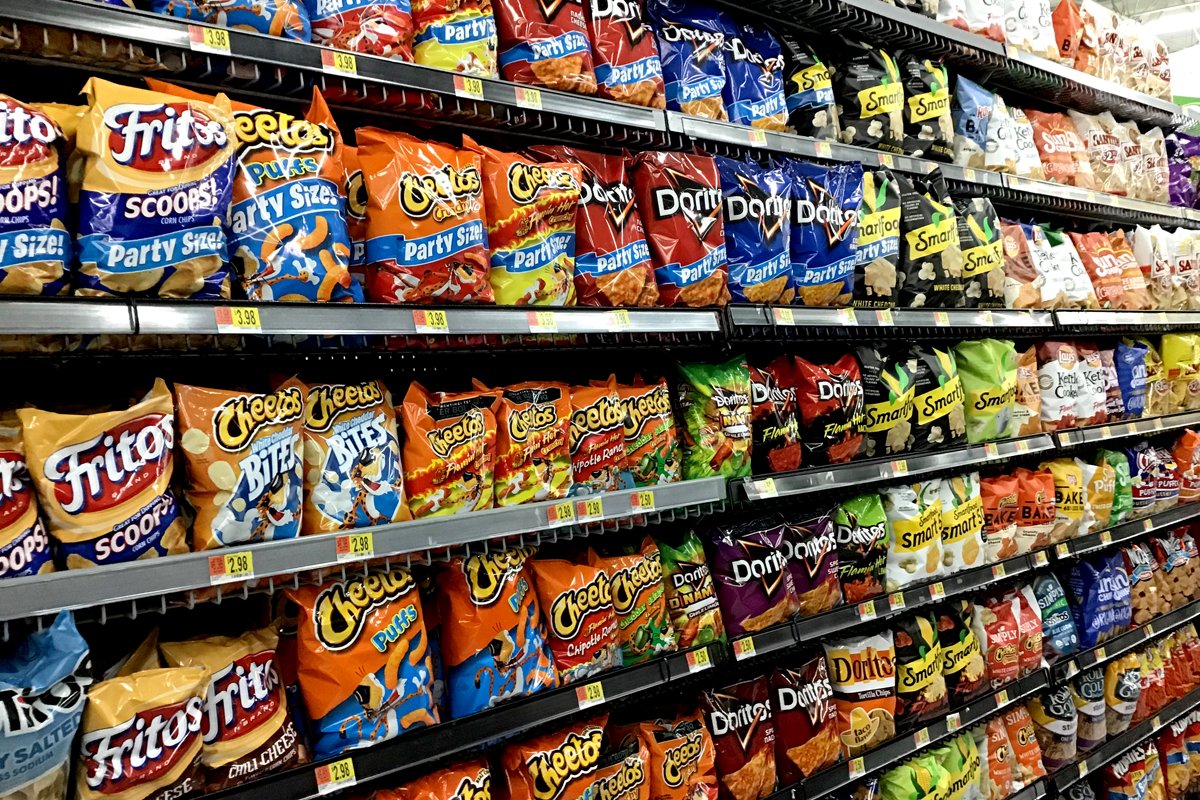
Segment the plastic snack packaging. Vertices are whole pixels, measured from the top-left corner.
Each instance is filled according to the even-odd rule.
[[[1045,173],[1045,179],[1086,189],[1097,188],[1086,148],[1075,127],[1065,114],[1039,111],[1031,109],[1025,112],[1034,128],[1035,142]]]
[[[844,306],[849,304],[855,292],[857,256],[863,188],[863,173],[860,164],[849,164],[828,168],[802,161],[792,160],[789,165],[792,182],[790,251],[794,302],[807,306]]]
[[[908,364],[915,374],[914,418],[913,433],[915,441],[910,448],[915,451],[925,451],[964,444],[966,440],[966,427],[964,407],[964,393],[953,351],[914,346]]]
[[[310,20],[304,3],[296,0],[264,0],[260,2],[215,5],[198,0],[152,0],[150,9],[157,13],[234,29],[249,30],[264,34],[308,42],[311,34]]]
[[[838,68],[833,77],[834,94],[837,99],[841,127],[840,140],[845,143],[898,154],[903,152],[904,122],[904,86],[897,63],[888,52],[863,43],[847,42],[845,55],[838,60]]]
[[[1022,174],[1023,170],[1018,170],[1018,136],[1013,119],[1001,95],[994,95],[990,109],[990,117],[987,124],[983,156],[983,168],[1006,174]]]
[[[1081,533],[1092,533],[1109,528],[1111,518],[1116,479],[1115,470],[1105,461],[1101,460],[1096,464],[1090,464],[1075,457],[1075,464],[1082,469],[1085,489],[1085,519],[1090,522],[1086,532],[1081,529]]]
[[[1079,394],[1083,384],[1082,370],[1079,366],[1077,349],[1072,345],[1064,342],[1043,342],[1038,347],[1039,373],[1039,384],[1041,388],[1041,418],[1045,430],[1061,430],[1076,427],[1075,413]]]
[[[1169,235],[1158,225],[1147,228],[1139,225],[1134,229],[1130,238],[1132,248],[1146,283],[1152,307],[1163,309],[1185,309],[1187,301],[1182,285],[1177,283],[1170,246]]]
[[[1077,714],[1069,686],[1063,686],[1034,697],[1026,705],[1033,721],[1045,768],[1052,772],[1075,762],[1077,746]]]
[[[1151,513],[1157,500],[1157,477],[1158,465],[1156,452],[1147,442],[1142,441],[1124,449],[1128,460],[1132,491],[1133,516],[1144,516]]]
[[[625,409],[625,461],[635,486],[642,487],[676,482],[680,480],[681,455],[679,439],[670,400],[670,390],[665,378],[649,384],[639,379],[631,386],[618,385],[617,390]]]
[[[1059,53],[1052,26],[1050,4],[1047,0],[1006,0],[1002,3],[1006,40],[1007,44],[1051,60],[1056,60]]]
[[[715,160],[720,178],[724,207],[723,211],[730,290],[734,302],[789,304],[792,300],[790,247],[791,228],[788,211],[793,181],[785,168],[763,169],[751,160],[737,160],[716,156]]]
[[[1120,141],[1100,117],[1084,114],[1071,109],[1066,113],[1081,140],[1089,162],[1094,179],[1092,188],[1118,195],[1125,195],[1130,182],[1130,176],[1124,159]],[[1109,118],[1115,127],[1115,122],[1110,113]]]
[[[982,504],[984,524],[983,533],[986,550],[986,562],[992,563],[1018,555],[1022,548],[1017,537],[1018,528],[1017,523],[1019,491],[1017,477],[1009,475],[992,476],[980,479],[980,496]]]
[[[1165,774],[1166,797],[1176,800],[1184,795],[1191,780],[1193,771],[1187,750],[1186,733],[1189,723],[1189,714],[1168,724],[1160,733],[1156,743],[1162,762],[1162,770]]]
[[[885,168],[874,170],[864,170],[862,181],[862,201],[854,273],[853,306],[863,308],[890,308],[896,304],[900,238],[901,211],[899,186],[893,173]]]
[[[1034,141],[1034,130],[1032,125],[1022,109],[1013,107],[1009,112],[1013,142],[1016,153],[1016,175],[1036,180],[1044,180],[1045,178],[1037,147]],[[999,97],[996,104],[999,106]]]
[[[1099,303],[1086,267],[1071,237],[1064,232],[1047,226],[1039,226],[1043,232],[1047,241],[1062,284],[1063,293],[1060,299],[1063,307],[1093,309],[1098,307]]]
[[[1118,344],[1115,351],[1115,365],[1124,406],[1126,419],[1137,419],[1143,417],[1146,401],[1149,347],[1143,342],[1125,340]]]
[[[22,577],[54,571],[50,540],[45,521],[39,511],[36,491],[27,468],[19,419],[12,415],[0,412],[0,579],[11,577]]]
[[[950,776],[950,790],[946,797],[956,800],[981,800],[981,785],[983,770],[982,760],[972,735],[968,732],[963,732],[934,749],[932,753],[938,763]]]
[[[212,636],[180,642],[162,642],[158,648],[169,667],[203,667],[211,674],[204,697],[203,747],[201,760],[206,772],[205,791],[216,791],[261,777],[267,773],[295,766],[300,760],[299,734],[290,716],[284,692],[275,665],[278,634],[271,626],[232,637]]]
[[[904,85],[905,103],[903,116],[904,128],[903,150],[910,155],[948,162],[952,160],[954,127],[951,112],[951,100],[948,71],[943,63],[903,53],[898,59]]]
[[[713,579],[706,559],[702,542],[694,532],[689,531],[682,536],[677,545],[660,539],[655,541],[659,549],[667,607],[676,636],[679,650],[686,650],[698,645],[725,639],[725,631]]]
[[[791,471],[800,468],[802,450],[799,431],[796,391],[794,386],[781,384],[771,365],[763,367],[749,367],[751,381],[752,403],[752,473],[757,474]]]
[[[447,767],[407,782],[395,788],[376,789],[371,800],[491,800],[491,770],[486,760],[475,759]]]
[[[1011,602],[1017,624],[1019,637],[1018,655],[1020,674],[1022,678],[1034,673],[1041,667],[1043,646],[1042,622],[1040,608],[1035,599],[1031,600],[1025,592],[1015,589],[1011,589],[1004,593],[1003,600]]]
[[[1014,605],[1011,601],[997,597],[989,597],[974,604],[971,626],[984,654],[991,688],[998,689],[1018,679],[1020,674],[1019,651],[1019,634]]]
[[[1107,736],[1106,717],[1106,709],[1104,695],[1104,667],[1098,666],[1080,673],[1070,685],[1071,696],[1076,710],[1078,723],[1077,748],[1080,754],[1084,754],[1104,743]]]
[[[1115,355],[1115,349],[1100,350],[1100,356],[1102,365],[1106,399],[1106,414],[1108,421],[1113,422],[1125,419],[1125,408],[1116,366]]]
[[[783,132],[787,131],[787,108],[783,87],[783,58],[781,46],[773,34],[764,27],[750,22],[741,21],[735,22],[727,15],[721,14],[725,35],[724,44],[725,80],[723,95],[730,122],[741,124],[756,128]]]
[[[1131,652],[1109,661],[1105,668],[1105,695],[1107,732],[1109,737],[1115,736],[1127,730],[1133,717],[1141,691],[1142,678],[1138,656]]]
[[[1051,16],[1054,32],[1058,45],[1058,52],[1057,59],[1067,66],[1074,67],[1083,32],[1083,21],[1076,3],[1072,0],[1063,0],[1056,7]]]
[[[1016,757],[1016,778],[1022,786],[1027,786],[1039,778],[1045,777],[1046,773],[1037,739],[1033,722],[1024,705],[1017,704],[1004,713],[1003,718],[1008,737]]]
[[[929,481],[885,487],[882,493],[890,534],[887,556],[885,589],[889,593],[899,591],[912,584],[926,581],[942,574],[942,508],[939,479]]]
[[[608,575],[611,587],[613,606],[618,622],[618,634],[624,665],[629,666],[676,649],[676,639],[666,601],[660,551],[649,537],[641,543],[639,549],[627,555],[604,557],[589,549],[589,565],[605,570]]]
[[[448,515],[493,507],[493,473],[496,450],[498,393],[479,391],[456,394],[426,391],[420,384],[412,383],[400,408],[405,440],[402,460],[409,506],[414,518]]]
[[[660,306],[720,306],[729,302],[728,271],[722,209],[721,184],[715,161],[709,156],[666,152],[639,153],[634,159],[634,178],[638,212],[642,215],[660,294]]]
[[[171,485],[175,436],[174,405],[165,383],[157,379],[147,396],[127,410],[85,415],[67,415],[27,408],[17,410],[23,432],[26,463],[56,547],[58,565],[73,569],[187,552],[185,526]]]
[[[617,633],[618,619],[613,607],[613,592],[608,572],[601,568],[575,564],[560,559],[535,559],[529,562],[546,626],[550,632],[549,645],[560,682],[566,684],[598,674],[621,664],[621,649]]]
[[[958,224],[954,206],[941,173],[937,170],[924,177],[900,177],[902,220],[904,235],[901,250],[898,307],[913,307],[956,308],[964,306],[963,259],[958,234]]]
[[[1050,533],[1050,544],[1057,543],[1086,533],[1088,527],[1085,523],[1085,495],[1084,474],[1076,460],[1068,458],[1059,458],[1041,464],[1038,469],[1049,472],[1053,475],[1056,512],[1053,527]]]
[[[485,78],[497,78],[497,35],[491,0],[462,0],[452,5],[439,0],[412,0],[412,12],[414,28],[413,45],[415,63]]]
[[[1014,776],[1016,758],[1001,716],[994,716],[984,724],[977,725],[969,734],[976,746],[981,765],[987,766],[981,770],[979,790],[981,800],[1004,800],[1013,793],[1015,787]]]
[[[978,697],[986,691],[989,686],[985,656],[981,643],[973,631],[970,623],[973,615],[973,605],[967,600],[953,600],[938,607],[935,611],[942,654],[942,671],[947,687],[952,707],[957,707]]]
[[[943,0],[939,4],[939,8],[943,8],[947,2],[961,4],[962,13],[965,18],[966,25],[964,29],[1001,43],[1005,42],[1003,23],[1003,18],[999,3],[994,0]],[[955,13],[954,18],[959,17]]]
[[[912,425],[914,391],[914,377],[908,368],[907,350],[895,347],[863,345],[855,349],[861,371],[864,400],[864,412],[858,428],[864,439],[866,457],[874,457],[907,451]]]
[[[506,775],[509,793],[512,800],[536,800],[543,797],[555,800],[580,800],[591,796],[593,775],[601,763],[607,714],[589,719],[578,721],[560,729],[508,745],[503,750],[500,759]],[[553,789],[546,789],[548,781],[553,783]]]
[[[407,135],[366,128],[357,130],[357,156],[361,164],[366,195],[366,295],[372,301],[396,303],[432,303],[493,302],[482,192],[482,159],[478,154],[439,143],[425,142]]]
[[[0,741],[9,758],[0,770],[0,797],[34,800],[61,800],[67,796],[76,734],[87,699],[85,693],[91,682],[88,645],[77,630],[70,612],[61,610],[45,629],[30,633],[8,649],[0,660],[0,695],[8,707],[28,711],[9,718]]]
[[[801,436],[805,454],[801,461],[809,465],[848,462],[862,450],[863,435],[855,429],[863,417],[863,388],[858,361],[851,352],[831,363],[813,363],[797,356],[792,359],[792,369],[788,377],[782,377],[784,371],[781,366],[781,383],[795,387],[801,414]]]
[[[1138,136],[1138,144],[1141,156],[1140,169],[1145,188],[1145,195],[1143,199],[1164,204],[1170,201],[1169,195],[1170,173],[1167,158],[1165,138],[1160,128],[1156,127]]]
[[[1037,359],[1035,345],[1030,345],[1027,349],[1017,354],[1017,378],[1015,402],[1013,410],[1013,427],[1015,435],[1024,436],[1042,432],[1041,411],[1041,399]]]
[[[531,382],[499,388],[500,400],[495,412],[497,433],[493,484],[496,506],[500,507],[565,497],[572,485],[571,443],[570,439],[572,412],[571,393],[566,384]],[[476,380],[475,389],[492,391]]]
[[[1187,504],[1200,499],[1200,433],[1187,428],[1179,436],[1172,449],[1172,455],[1176,464],[1176,474],[1180,483],[1179,504]]]
[[[1114,262],[1120,269],[1123,291],[1122,308],[1128,310],[1150,310],[1151,302],[1146,282],[1131,246],[1123,231],[1118,230],[1108,234],[1109,246]]]
[[[225,227],[228,222],[238,139],[229,101],[223,94],[208,103],[122,86],[92,77],[84,87],[90,105],[77,133],[77,148],[84,158],[77,240],[79,268],[76,291],[83,295],[145,295],[169,298],[217,298],[230,296],[229,275],[224,266],[227,253]]]
[[[707,533],[706,550],[727,633],[731,636],[753,633],[786,621],[795,615],[799,607],[799,600],[792,578],[783,520],[777,517],[765,517],[728,526],[712,527]]]
[[[699,702],[713,737],[720,797],[730,800],[758,800],[773,794],[776,784],[775,751],[775,728],[770,705],[771,689],[767,677],[763,676],[702,693]]]
[[[1012,342],[1007,340],[983,339],[959,342],[954,348],[955,363],[964,389],[964,406],[968,442],[975,444],[1012,436],[1016,434],[1014,410],[1017,387],[1017,355]]]
[[[843,756],[850,758],[891,738],[896,733],[896,691],[895,652],[891,630],[875,634],[839,640],[824,640],[822,644],[828,668],[834,703],[837,709]]]
[[[973,168],[983,168],[988,134],[988,127],[995,99],[992,93],[962,75],[956,75],[951,110],[954,133],[952,148],[952,160],[956,165]]]
[[[927,612],[918,612],[912,615],[900,617],[895,624],[894,633],[897,698],[895,715],[901,728],[915,728],[944,715],[948,710],[948,698],[941,666],[942,657],[935,619]]]
[[[984,528],[984,510],[982,501],[979,473],[973,472],[957,476],[948,476],[938,481],[942,508],[941,515],[942,558],[943,572],[948,574],[981,565],[985,561]]]
[[[665,107],[665,91],[662,66],[653,32],[645,15],[642,0],[633,0],[628,3],[588,2],[584,4],[598,93],[600,97],[636,105],[660,109]]]
[[[512,697],[528,695],[559,685],[538,600],[529,583],[534,579],[525,564],[533,552],[526,548],[515,548],[500,552],[453,559],[438,573],[438,608],[442,622],[441,651],[447,673],[448,717],[459,718],[493,706]]]
[[[589,95],[596,93],[597,88],[584,13],[584,4],[578,0],[569,0],[548,6],[519,0],[498,0],[494,7],[499,41],[499,62],[501,77],[508,81]]]
[[[998,216],[989,199],[980,197],[955,202],[959,245],[962,257],[962,275],[964,290],[964,306],[971,308],[1005,308],[1004,285],[1005,281],[1002,233]]]
[[[784,85],[789,125],[799,135],[828,140],[836,140],[840,127],[834,94],[830,67],[808,43],[792,38],[787,31],[779,31],[785,55],[785,76]]]
[[[1144,745],[1139,744],[1134,746],[1104,767],[1103,778],[1103,790],[1106,796],[1112,798],[1130,798],[1149,797],[1145,780],[1147,776],[1147,766]]]
[[[647,746],[650,752],[650,800],[678,800],[691,797],[714,797],[718,793],[713,740],[699,711],[674,719],[658,719],[651,722],[643,722],[638,725],[638,736]]]
[[[889,535],[887,520],[881,497],[876,493],[867,493],[846,500],[839,504],[833,516],[837,540],[838,576],[846,603],[853,604],[883,594]]]
[[[649,783],[647,778],[649,767],[649,750],[645,742],[640,740],[622,741],[620,748],[615,748],[611,744],[602,755],[599,765],[591,777],[592,783],[588,790],[604,797],[649,800]]]
[[[1044,265],[1037,256],[1034,247],[1026,236],[1022,224],[1001,222],[1000,228],[1003,252],[1004,284],[1005,304],[1011,308],[1042,308],[1046,305],[1043,300],[1044,293],[1054,299],[1054,286],[1044,273]],[[1035,225],[1032,230],[1041,231]]]
[[[799,615],[811,616],[828,610],[842,603],[842,591],[838,578],[838,555],[836,535],[832,512],[813,515],[794,511],[785,518],[784,547],[789,567],[799,600]]]
[[[722,97],[726,80],[724,36],[723,26],[702,23],[698,16],[701,12],[699,5],[688,0],[645,0],[647,13],[655,30],[665,83],[666,107],[670,110],[721,121],[727,120],[728,116]],[[716,12],[704,8],[704,18],[712,21]]]
[[[1017,480],[1018,492],[1017,525],[1016,537],[1019,552],[1029,552],[1050,546],[1057,515],[1055,478],[1049,470],[1032,471],[1024,468],[1019,468],[1012,473]]]
[[[1043,655],[1047,662],[1051,663],[1074,654],[1079,648],[1079,639],[1070,608],[1063,588],[1056,577],[1049,573],[1040,573],[1034,577],[1031,587],[1031,592],[1036,601],[1042,620],[1042,629]]]
[[[677,393],[683,424],[682,436],[684,456],[683,475],[685,480],[716,475],[743,477],[750,474],[750,458],[752,415],[750,375],[744,357],[737,357],[721,365],[695,364],[680,364]]]
[[[311,25],[313,42],[326,47],[406,61],[413,61],[412,41],[413,25],[410,3],[406,0],[368,0],[362,3],[351,0],[335,0],[331,2],[316,0],[303,0]]]
[[[817,656],[795,668],[778,668],[770,674],[772,692],[771,703],[775,726],[775,758],[781,785],[787,785],[801,781],[836,762],[841,753],[837,712],[824,658]]]

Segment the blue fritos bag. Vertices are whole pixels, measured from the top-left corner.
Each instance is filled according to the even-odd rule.
[[[763,168],[751,161],[736,160],[717,156],[715,160],[719,172],[724,205],[725,239],[729,270],[729,287],[734,302],[765,303],[790,302],[790,272],[788,208],[792,180],[784,167]]]
[[[668,109],[716,120],[727,120],[728,116],[722,98],[725,84],[724,29],[715,10],[684,0],[648,0],[647,11],[657,36],[665,84]]]
[[[861,164],[853,163],[829,168],[802,161],[791,161],[789,165],[793,180],[791,227],[791,272],[798,304],[812,306],[841,306],[849,304],[854,290],[859,233],[859,221],[863,195],[863,172]]]
[[[1147,371],[1146,358],[1149,349],[1143,344],[1137,342],[1123,341],[1116,347],[1114,358],[1118,381],[1125,409],[1125,419],[1137,419],[1142,417],[1145,408]]]
[[[725,25],[725,64],[726,78],[723,95],[730,122],[781,132],[787,130],[787,106],[784,94],[782,77],[783,59],[780,45],[773,35],[765,29],[748,23],[738,25],[722,14],[722,20]]]

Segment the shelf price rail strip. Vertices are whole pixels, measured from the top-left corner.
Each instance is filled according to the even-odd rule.
[[[1061,447],[1092,443],[1100,443],[1111,439],[1139,435],[1152,435],[1159,432],[1176,430],[1200,424],[1200,410],[1174,414],[1072,429],[1055,432],[1056,443]]]
[[[1123,543],[1163,529],[1167,529],[1200,517],[1200,502],[1178,506],[1156,514],[1122,523],[1105,530],[1078,537],[1056,544],[1053,549],[1054,556],[1060,560],[1070,559],[1098,551],[1113,545]]]
[[[1001,309],[880,309],[821,308],[796,306],[729,305],[725,312],[730,326],[735,329],[742,327],[770,327],[781,329],[816,327],[889,329],[934,328],[969,328],[976,331],[980,326],[1051,329],[1054,325],[1053,315],[1048,311]],[[1196,322],[1200,328],[1200,314]]]
[[[1051,774],[1049,778],[1061,795],[1071,786],[1115,760],[1136,745],[1154,736],[1173,722],[1200,707],[1200,687],[1182,698],[1167,705],[1153,718],[1138,723],[1094,750],[1084,758]]]
[[[604,493],[584,499],[549,501],[360,529],[340,534],[327,534],[81,569],[0,581],[0,621],[27,618],[55,612],[224,585],[223,575],[243,575],[245,580],[295,574],[314,569],[352,565],[363,569],[369,560],[418,553],[497,538],[554,529],[569,529],[610,520],[645,519],[659,512],[723,504],[727,486],[723,478],[709,478],[640,489]]]
[[[1200,311],[1132,311],[1110,310],[1054,310],[1055,326],[1065,332],[1095,328],[1102,329],[1097,333],[1110,333],[1113,329],[1120,330],[1142,327],[1158,328],[1163,327],[1200,327]]]
[[[590,681],[584,681],[516,700],[470,716],[407,732],[395,738],[327,760],[272,775],[208,796],[221,799],[260,800],[265,797],[299,800],[320,795],[316,774],[319,769],[347,758],[352,759],[355,782],[361,783],[440,764],[473,750],[521,735],[535,728],[567,718],[586,710],[598,713],[609,703],[651,693],[722,662],[726,650],[718,642],[651,660],[642,664],[606,673]],[[599,700],[588,699],[586,687],[600,685]],[[697,658],[702,650],[707,657]]]

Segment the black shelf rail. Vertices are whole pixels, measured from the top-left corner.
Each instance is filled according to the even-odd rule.
[[[1182,505],[1148,516],[1120,523],[1107,529],[1071,539],[1054,545],[1052,552],[1057,559],[1064,560],[1079,557],[1139,538],[1148,534],[1174,527],[1200,517],[1200,502]]]

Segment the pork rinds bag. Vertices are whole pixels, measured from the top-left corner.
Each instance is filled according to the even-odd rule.
[[[578,0],[566,0],[551,5],[525,0],[497,0],[494,6],[499,44],[498,61],[502,78],[508,81],[589,95],[596,93],[596,81],[593,70],[591,49],[584,17],[584,4]]]
[[[886,631],[873,635],[822,642],[828,668],[834,703],[837,709],[843,756],[850,758],[892,738],[896,731],[896,690],[895,653],[892,631]]]
[[[493,303],[483,206],[482,160],[477,154],[442,144],[422,141],[407,135],[370,128],[357,130],[358,150],[366,196],[366,295],[371,301],[395,303]]]
[[[409,506],[414,518],[449,515],[493,507],[493,480],[497,433],[496,410],[500,402],[496,393],[479,391],[457,394],[431,392],[414,382],[406,394],[401,409],[405,440],[402,460]]]
[[[571,393],[564,383],[530,383],[514,384],[499,390],[500,398],[496,411],[497,431],[494,476],[495,506],[500,507],[565,497],[572,486],[571,444],[570,435],[572,414]],[[488,391],[479,381],[474,381],[477,389]]]
[[[618,619],[613,607],[613,592],[608,572],[600,568],[574,564],[566,560],[550,559],[537,559],[529,562],[546,625],[550,633],[549,646],[561,682],[565,684],[600,673],[621,664],[621,649],[618,637]]]
[[[218,298],[230,296],[229,275],[223,268],[227,251],[225,227],[228,222],[236,156],[237,134],[228,98],[220,94],[210,103],[121,86],[92,77],[84,87],[90,106],[77,132],[77,148],[84,158],[77,238],[79,269],[76,292],[82,295],[146,295],[167,298]]]
[[[413,24],[409,0],[304,0],[311,25],[313,43],[336,49],[405,61],[413,61],[412,40]]]
[[[215,5],[199,0],[152,0],[150,6],[154,12],[178,18],[188,19],[222,27],[245,30],[307,42],[311,35],[311,24],[304,4],[295,0],[260,0],[262,2]]]
[[[0,578],[21,577],[53,571],[55,567],[52,557],[50,539],[45,522],[39,511],[36,491],[27,468],[19,421],[0,413]]]
[[[145,399],[126,410],[87,415],[64,415],[24,407],[17,412],[22,426],[28,468],[57,548],[57,562],[69,569],[129,561],[187,552],[185,525],[171,485],[175,436],[174,405],[165,383],[157,379]]]
[[[412,4],[414,61],[418,64],[480,77],[497,78],[497,35],[491,0],[461,0],[452,4],[441,0],[414,0]]]
[[[634,665],[676,648],[676,638],[667,607],[660,551],[653,541],[647,538],[642,543],[639,550],[630,554],[607,557],[600,556],[593,550],[589,550],[588,559],[591,565],[606,572],[611,583],[613,607],[619,624],[618,634],[624,666]]]
[[[302,435],[306,408],[306,387],[293,377],[273,392],[264,394],[210,389],[176,384],[182,447],[187,461],[188,499],[197,515],[193,528],[194,549],[200,550],[293,537],[299,535],[304,484]]]

